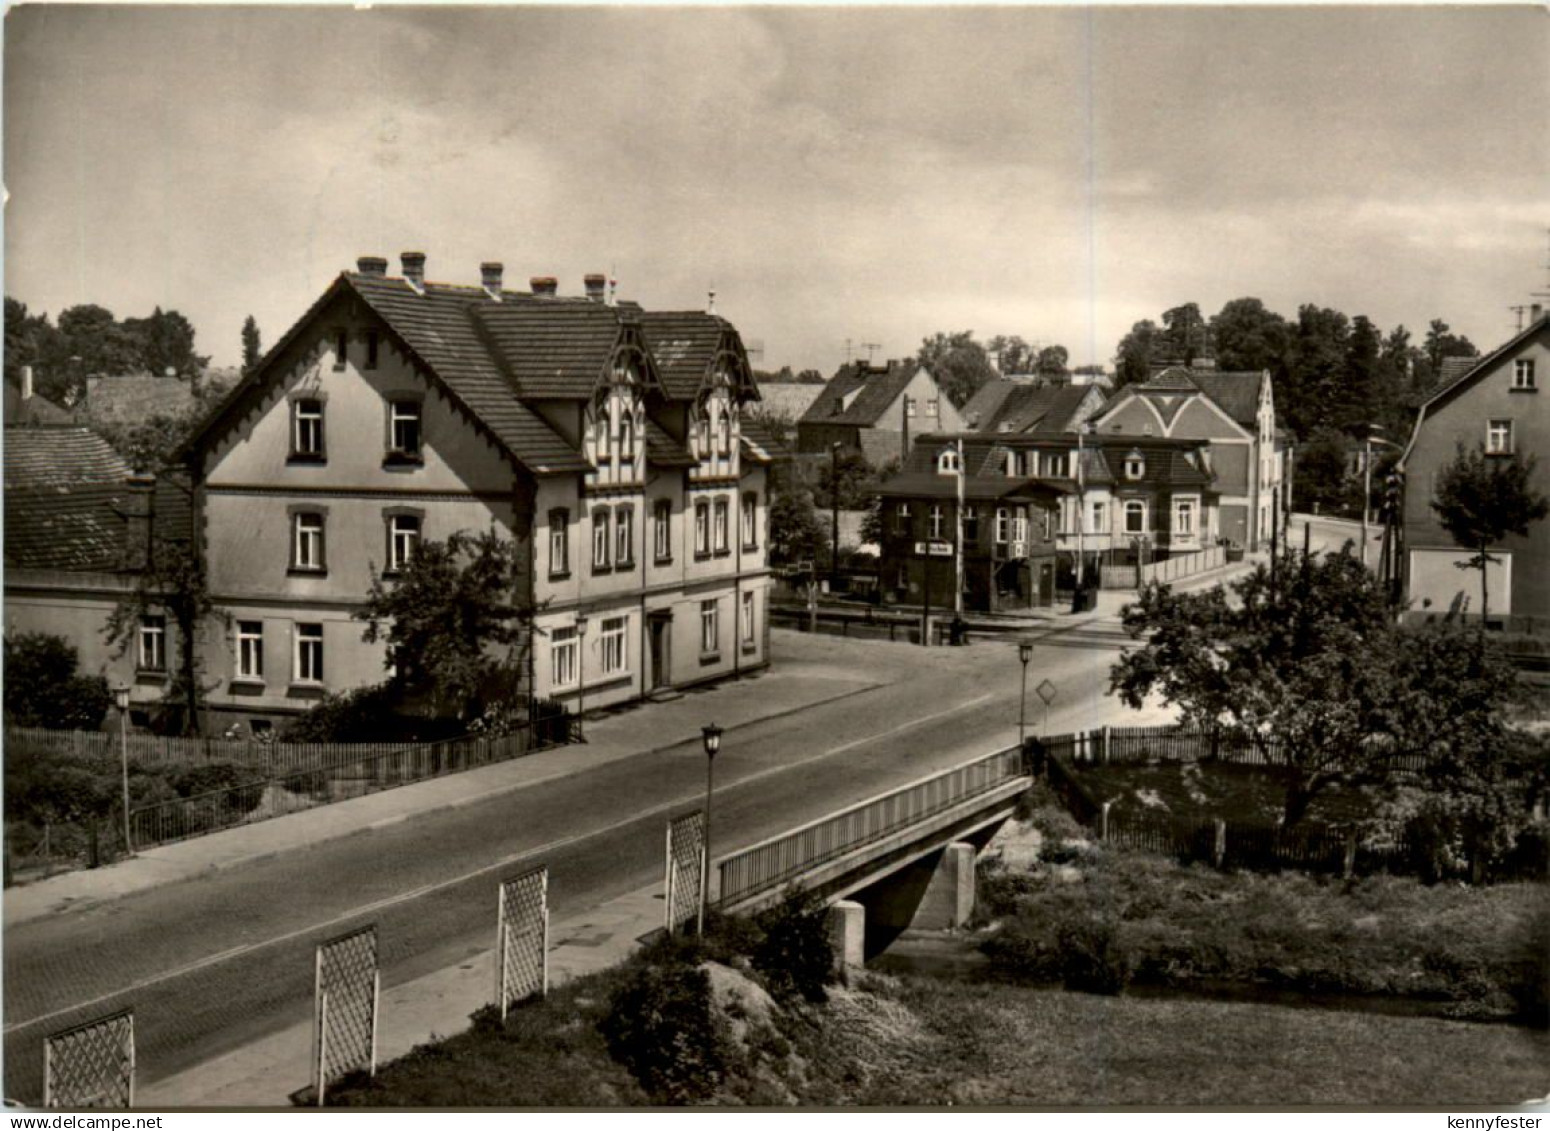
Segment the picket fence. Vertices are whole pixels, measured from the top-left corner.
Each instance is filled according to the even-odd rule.
[[[1287,766],[1285,744],[1276,736],[1262,736],[1256,739],[1245,735],[1187,727],[1165,725],[1150,727],[1105,727],[1094,730],[1051,736],[1042,740],[1045,750],[1076,764],[1105,765],[1127,765],[1153,762],[1216,761],[1246,765]],[[1397,769],[1418,772],[1427,768],[1425,755],[1394,755],[1388,762]]]

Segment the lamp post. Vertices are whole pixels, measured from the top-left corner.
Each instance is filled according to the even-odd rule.
[[[1028,666],[1033,652],[1033,646],[1031,642],[1021,641],[1018,646],[1018,653],[1022,668],[1019,719],[1019,747],[1025,744],[1026,688]]]
[[[114,701],[120,716],[120,737],[122,782],[123,829],[126,855],[133,855],[130,814],[129,768],[127,746],[127,725],[131,688],[127,683],[113,687]]]
[[[838,593],[839,510],[838,455],[842,446],[841,441],[834,441],[831,445],[831,481],[830,485],[832,522],[831,527],[831,554],[830,593]]]
[[[578,642],[578,692],[577,735],[578,741],[585,742],[584,729],[584,710],[585,676],[584,666],[585,652],[585,638],[588,621],[586,614],[578,614],[576,618],[576,626]]]
[[[1371,491],[1371,475],[1373,448],[1374,443],[1401,450],[1402,446],[1372,433],[1385,430],[1378,423],[1370,423],[1364,442],[1363,475],[1364,482],[1363,493],[1363,506],[1361,520],[1361,563],[1365,568],[1368,560],[1369,518]]]
[[[713,723],[702,727],[702,738],[707,760],[707,769],[704,826],[703,833],[699,907],[697,919],[697,934],[703,936],[704,920],[708,897],[711,849],[711,820],[713,789],[713,769],[714,759],[719,750],[723,729]]]

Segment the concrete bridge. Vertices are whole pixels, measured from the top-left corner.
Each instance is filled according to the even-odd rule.
[[[904,929],[945,929],[964,925],[974,908],[975,856],[1016,808],[1019,796],[1033,783],[1023,749],[1014,745],[862,802],[717,860],[717,906],[726,913],[752,913],[779,902],[793,884],[830,904],[837,958],[847,965],[857,965],[883,951]]]

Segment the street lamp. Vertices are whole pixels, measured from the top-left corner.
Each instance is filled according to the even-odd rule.
[[[585,742],[584,729],[584,704],[585,682],[584,662],[585,656],[585,636],[589,618],[584,614],[578,614],[575,621],[578,640],[578,692],[577,735],[578,741]]]
[[[703,936],[704,920],[708,897],[710,854],[711,856],[711,819],[713,788],[713,769],[714,759],[719,750],[723,728],[713,723],[702,727],[703,744],[707,759],[707,769],[704,826],[703,831],[699,906],[697,920],[697,934]]]
[[[834,441],[831,445],[831,481],[830,485],[832,521],[831,530],[831,555],[830,588],[831,593],[837,593],[839,572],[838,561],[839,539],[839,501],[838,456],[842,446],[841,441]]]
[[[133,855],[130,815],[129,767],[127,745],[127,726],[131,689],[127,683],[113,687],[114,702],[120,714],[120,734],[124,839],[126,855]]]
[[[1025,742],[1026,688],[1028,666],[1033,652],[1033,646],[1031,642],[1021,641],[1018,646],[1018,653],[1022,668],[1019,719],[1019,746],[1021,747]]]
[[[1372,446],[1375,443],[1402,450],[1402,446],[1372,433],[1384,430],[1383,426],[1376,423],[1370,423],[1364,443],[1363,475],[1364,479],[1363,498],[1363,506],[1361,520],[1361,562],[1365,568],[1368,558],[1368,534],[1371,488]]]

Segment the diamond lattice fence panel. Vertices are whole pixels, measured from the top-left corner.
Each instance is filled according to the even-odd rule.
[[[498,1000],[503,1019],[510,1007],[528,999],[545,996],[547,989],[547,946],[548,924],[547,893],[547,868],[540,867],[501,884],[500,890],[497,958]]]
[[[53,1034],[45,1039],[45,1107],[90,1107],[123,1108],[133,1105],[135,1061],[133,1012],[126,1011]]]
[[[374,1072],[378,984],[377,936],[374,924],[320,945],[316,953],[316,1085],[318,1102],[321,1107],[327,1086],[354,1071]]]
[[[667,833],[666,872],[666,929],[674,934],[697,916],[700,903],[705,832],[703,811],[696,811],[669,822]]]

